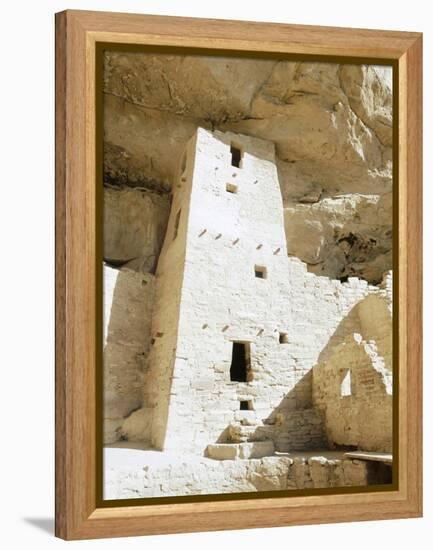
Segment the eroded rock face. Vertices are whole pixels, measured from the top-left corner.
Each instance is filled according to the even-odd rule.
[[[165,235],[167,224],[170,203],[168,193],[160,194],[143,189],[136,188],[132,189],[124,186],[111,188],[106,186],[104,190],[104,260],[115,268],[125,266],[136,271],[154,273],[156,265]]]
[[[384,195],[350,194],[326,198],[313,204],[297,203],[285,207],[285,227],[289,254],[302,258],[309,266],[309,270],[319,275],[323,275],[344,280],[348,277],[358,276],[376,285],[382,281],[384,268],[392,263],[392,252],[391,248],[392,230],[390,223],[385,221],[391,216],[392,202],[391,192]]]
[[[103,330],[104,340],[104,390],[103,395],[104,417],[104,444],[113,443],[121,436],[135,434],[138,415],[128,417],[142,406],[142,390],[146,359],[150,348],[150,334],[153,303],[155,277],[148,273],[138,273],[127,268],[115,269],[105,265],[103,270],[104,290]],[[128,421],[121,431],[125,417]]]
[[[383,272],[391,268],[392,220],[392,100],[389,71],[371,66],[344,65],[266,60],[140,54],[109,51],[106,55],[105,79],[105,181],[116,185],[141,186],[160,194],[170,189],[185,145],[198,126],[227,130],[271,140],[276,144],[278,173],[285,206],[286,228],[289,252],[307,263],[311,271],[335,278],[359,276],[373,283],[379,282]]]

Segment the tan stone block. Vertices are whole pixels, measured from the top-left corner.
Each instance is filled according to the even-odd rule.
[[[212,444],[207,446],[206,451],[207,456],[216,460],[233,460],[237,457],[238,449],[236,445],[230,444]]]
[[[273,455],[275,450],[274,443],[271,441],[259,441],[257,442],[251,442],[238,444],[239,451],[238,452],[238,457],[241,459],[256,459],[264,457]]]

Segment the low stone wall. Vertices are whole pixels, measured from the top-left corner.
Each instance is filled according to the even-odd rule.
[[[286,417],[283,423],[277,431],[274,440],[276,450],[285,452],[298,451],[309,449],[321,449],[326,448],[326,438],[324,430],[324,422],[323,417],[320,411],[313,409],[307,409],[292,412]]]
[[[227,433],[227,439],[221,443],[266,442],[271,442],[276,451],[286,452],[322,449],[326,448],[327,444],[324,427],[324,418],[322,412],[316,409],[303,409],[285,414],[281,413],[276,413],[265,423],[260,422],[257,418],[255,411],[236,411],[235,416],[235,421],[230,424]]]
[[[313,368],[313,401],[315,406],[323,412],[328,443],[332,449],[333,445],[353,446],[363,450],[388,452],[392,451],[392,321],[389,295],[382,290],[382,294],[370,295],[358,304],[351,313],[350,324],[350,332],[342,325],[341,330],[343,337],[327,349],[323,360]]]
[[[280,456],[245,460],[216,460],[204,459],[192,461],[188,459],[183,460],[179,459],[175,464],[141,466],[137,467],[106,468],[104,485],[105,489],[104,499],[117,499],[230,493],[356,486],[364,486],[371,482],[374,465],[364,461],[345,459],[341,453],[339,458],[327,458],[323,456],[298,456],[293,458]],[[375,482],[380,482],[376,475]]]
[[[354,460],[342,459],[327,459],[320,456],[309,458],[299,457],[295,458],[290,466],[287,483],[287,489],[307,489],[312,488],[347,487],[364,486],[369,484],[370,478],[371,463]]]

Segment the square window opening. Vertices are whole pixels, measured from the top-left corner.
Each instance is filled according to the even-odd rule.
[[[288,334],[283,332],[280,332],[279,335],[279,343],[282,344],[287,344],[289,343]]]
[[[252,400],[241,400],[240,403],[240,410],[253,410],[253,404]]]
[[[228,193],[237,194],[238,190],[238,186],[234,184],[230,183],[227,183],[226,186],[226,190]]]
[[[255,265],[254,269],[255,275],[256,278],[265,279],[267,278],[267,269],[265,266],[261,266]]]

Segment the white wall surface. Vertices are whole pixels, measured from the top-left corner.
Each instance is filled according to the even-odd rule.
[[[433,97],[431,64],[433,23],[430,14],[430,3],[422,0],[383,2],[368,0],[360,2],[311,0],[303,2],[237,2],[222,0],[217,2],[183,1],[82,0],[31,2],[16,0],[2,4],[0,104],[2,108],[0,125],[1,165],[0,233],[1,239],[0,305],[2,382],[0,404],[2,411],[0,516],[1,520],[0,545],[6,549],[24,548],[41,549],[64,548],[64,542],[53,538],[54,482],[54,185],[54,13],[66,8],[280,22],[421,31],[425,32],[425,98]],[[220,548],[224,546],[253,550],[272,546],[296,548],[345,549],[408,548],[416,541],[420,548],[427,548],[433,525],[433,498],[432,469],[425,469],[425,517],[421,519],[194,534],[68,543],[79,548],[146,548],[152,550],[175,546],[195,550]],[[431,122],[433,118],[431,102],[425,101],[425,108],[425,152],[425,282],[433,279],[432,245],[433,218],[431,210],[433,202],[431,152],[433,145]],[[433,439],[432,434],[433,400],[428,397],[432,387],[431,365],[433,353],[433,339],[427,336],[425,350],[425,464],[432,464]],[[431,334],[433,323],[432,287],[425,285],[425,335]]]

